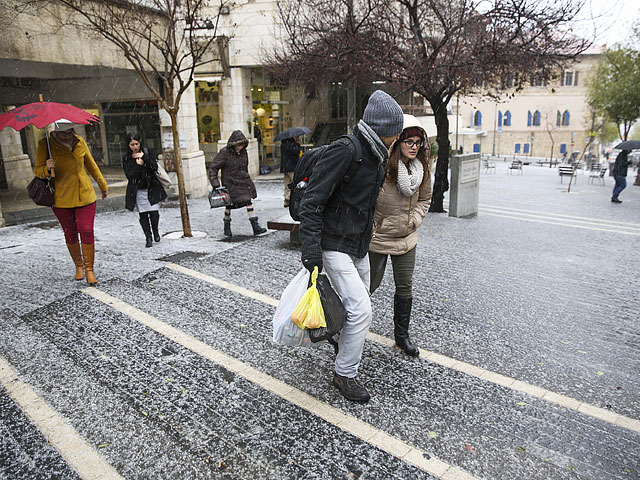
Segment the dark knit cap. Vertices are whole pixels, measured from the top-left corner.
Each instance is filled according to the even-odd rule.
[[[403,111],[397,102],[388,94],[380,90],[376,90],[372,94],[364,111],[362,119],[379,137],[389,137],[397,135],[402,132],[403,124]]]

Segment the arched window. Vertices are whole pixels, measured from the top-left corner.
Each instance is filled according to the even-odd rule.
[[[541,115],[539,111],[535,111],[533,117],[533,126],[540,126],[541,120]]]
[[[559,110],[557,111],[556,126],[560,126],[562,123],[562,115]]]
[[[503,123],[503,116],[501,111],[498,111],[498,127],[502,127]]]
[[[507,110],[504,115],[504,126],[511,126],[511,115],[510,111]]]
[[[528,111],[527,118],[527,126],[531,126],[532,124],[532,115],[531,111]]]
[[[565,126],[569,126],[570,122],[570,115],[568,111],[569,110],[565,110],[562,115],[562,125]]]
[[[482,124],[482,115],[480,111],[476,111],[474,114],[473,119],[473,126],[481,126]]]

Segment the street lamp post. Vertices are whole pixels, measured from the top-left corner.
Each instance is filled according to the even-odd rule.
[[[494,112],[494,124],[493,137],[492,156],[495,156],[496,139],[497,123],[497,102],[493,105],[495,105]]]

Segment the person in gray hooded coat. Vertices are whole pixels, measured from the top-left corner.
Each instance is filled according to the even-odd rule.
[[[231,210],[246,207],[254,235],[264,234],[267,230],[258,224],[258,217],[254,215],[252,200],[257,197],[257,192],[254,184],[248,172],[248,155],[246,149],[249,141],[240,130],[236,130],[230,136],[226,145],[216,156],[209,168],[209,176],[210,184],[214,189],[220,187],[220,181],[217,173],[221,171],[222,185],[228,189],[233,204],[225,208],[224,221],[224,236],[232,237],[231,227]]]

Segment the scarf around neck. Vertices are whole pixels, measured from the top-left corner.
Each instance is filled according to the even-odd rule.
[[[376,157],[380,164],[386,161],[388,154],[388,150],[377,134],[371,129],[371,127],[362,120],[359,120],[357,125],[360,131],[367,142],[370,146],[373,153]]]
[[[397,187],[401,194],[408,197],[413,195],[418,189],[422,182],[424,171],[422,163],[416,158],[409,161],[409,170],[402,160],[398,160],[398,172]]]

